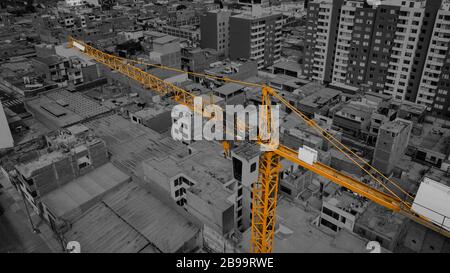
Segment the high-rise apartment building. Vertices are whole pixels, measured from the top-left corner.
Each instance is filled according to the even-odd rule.
[[[417,103],[427,105],[428,109],[439,115],[450,115],[449,101],[450,79],[449,81],[450,58],[450,1],[444,1],[444,2],[438,12],[427,55],[425,62],[425,67],[421,79],[417,97],[416,100]]]
[[[268,13],[243,13],[230,17],[230,59],[235,60],[241,58],[250,59],[256,61],[258,65],[258,69],[272,65],[276,60],[280,59],[281,55],[282,23],[282,14]]]
[[[448,0],[392,0],[382,1],[380,5],[373,5],[364,0],[348,0],[344,1],[316,0],[310,2],[308,8],[305,48],[304,72],[309,78],[354,92],[371,91],[391,95],[394,99],[411,101],[429,105],[430,110],[435,96],[437,84],[440,80],[440,70],[444,63],[447,47],[443,45],[449,41],[448,28],[450,20],[448,13]],[[439,65],[435,63],[439,59]]]
[[[332,0],[326,0],[322,1],[310,1],[307,14],[305,48],[304,71],[305,75],[316,81],[323,82],[331,82],[331,77],[334,59],[336,44],[337,27],[339,19],[339,9],[342,4],[343,0],[337,0],[333,2]]]
[[[227,10],[215,10],[213,11],[209,11],[200,17],[201,40],[200,44],[201,48],[207,49],[205,48],[215,49],[219,55],[223,56],[228,57],[230,41],[229,36],[229,22],[232,12]]]

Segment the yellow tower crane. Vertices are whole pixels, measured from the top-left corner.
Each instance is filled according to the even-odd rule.
[[[266,110],[265,120],[267,128],[271,128],[271,120],[270,107],[272,99],[284,105],[294,113],[360,168],[376,182],[381,190],[353,178],[320,162],[308,163],[299,159],[298,152],[281,144],[273,150],[261,153],[259,161],[259,172],[258,179],[253,187],[251,235],[251,252],[256,253],[272,253],[275,227],[278,184],[281,158],[286,159],[366,198],[384,207],[401,214],[420,224],[445,236],[450,238],[450,232],[442,225],[438,225],[429,219],[413,211],[412,207],[413,197],[398,185],[392,181],[338,140],[326,130],[310,119],[271,88],[263,85],[196,73],[119,57],[103,52],[84,42],[69,37],[69,46],[76,48],[88,56],[116,71],[140,83],[145,87],[165,96],[168,96],[176,102],[194,110],[194,101],[195,95],[171,83],[167,82],[152,75],[135,66],[137,64],[165,69],[226,82],[232,82],[247,86],[258,87],[262,90],[262,104]],[[401,191],[406,196],[406,200],[401,198],[387,186],[389,184]],[[256,143],[260,145],[270,145],[270,141],[263,141],[260,137]],[[230,144],[224,142],[225,153],[229,155]]]

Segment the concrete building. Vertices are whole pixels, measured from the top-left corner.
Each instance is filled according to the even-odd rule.
[[[229,241],[235,233],[237,216],[239,222],[240,217],[235,208],[240,207],[241,201],[236,197],[237,183],[232,175],[230,161],[220,156],[221,145],[204,141],[199,141],[187,146],[188,153],[182,158],[169,154],[160,158],[147,159],[142,164],[144,179],[148,183],[153,183],[159,187],[163,193],[179,206],[184,208],[189,214],[202,223],[204,242],[205,246],[215,252],[231,251],[233,248]]]
[[[302,75],[302,70],[301,65],[297,62],[293,60],[283,60],[278,62],[273,65],[273,71],[272,73],[276,75],[286,75],[298,78]]]
[[[218,61],[218,52],[215,50],[207,48],[206,49],[194,48],[181,48],[181,68],[186,71],[191,72],[202,72],[209,67],[210,64]]]
[[[160,31],[166,34],[185,40],[189,41],[190,46],[196,46],[200,40],[201,34],[200,30],[197,26],[189,25],[184,25],[179,27],[167,25],[163,25],[160,29]]]
[[[346,229],[351,232],[353,232],[354,226],[357,218],[365,209],[367,205],[367,201],[360,197],[358,197],[343,189],[342,190],[338,189],[334,192],[335,187],[327,187],[324,194],[320,218],[320,225],[328,228],[335,232],[339,231],[342,229]]]
[[[449,64],[448,61],[448,57],[450,54],[450,49],[449,45],[450,41],[450,1],[444,1],[441,6],[438,12],[432,36],[425,63],[425,68],[422,75],[416,103],[422,104],[427,106],[427,110],[431,110],[442,115],[448,115],[449,111],[447,86],[449,78],[448,73]]]
[[[389,210],[374,203],[370,203],[367,208],[356,220],[354,227],[354,232],[359,235],[369,240],[379,242],[382,247],[390,251],[394,251],[397,250],[405,235],[406,217],[397,213],[393,213]]]
[[[337,29],[339,20],[339,10],[344,0],[339,0],[337,1],[311,1],[308,4],[308,9],[306,25],[305,53],[304,66],[304,74],[315,81],[324,82],[331,82],[334,63],[334,53],[335,55]]]
[[[232,12],[227,10],[216,10],[204,13],[200,18],[201,39],[200,44],[200,48],[208,48],[215,49],[219,55],[223,56],[228,57],[230,44],[230,23],[229,23]]]
[[[415,133],[411,135],[407,153],[415,160],[419,162],[431,164],[436,167],[440,168],[447,159],[450,154],[450,129],[447,128],[444,121],[437,119],[430,119],[431,123],[421,123]]]
[[[251,219],[252,199],[253,195],[252,191],[253,185],[258,179],[259,161],[259,156],[260,152],[259,147],[248,143],[243,143],[243,144],[233,149],[232,152],[233,176],[237,183],[236,191],[237,193],[236,199],[238,203],[236,207],[237,217],[237,228],[242,232],[248,229],[251,223]]]
[[[153,49],[149,57],[151,61],[161,65],[176,68],[181,68],[181,53],[180,49],[179,38],[172,36],[167,35],[163,37],[157,38],[153,40]]]
[[[389,175],[393,170],[398,162],[405,153],[409,140],[412,128],[412,122],[397,118],[394,121],[385,123],[380,126],[373,158],[373,166],[385,174]]]
[[[350,101],[342,105],[338,105],[333,108],[333,125],[334,125],[342,129],[344,134],[365,139],[369,132],[372,113],[377,109],[377,105],[369,103],[366,101]]]
[[[312,92],[305,93],[306,97],[300,100],[297,107],[306,115],[311,118],[315,116],[323,116],[325,117],[329,115],[329,110],[336,105],[341,101],[341,91],[335,89],[329,88],[323,88],[323,85],[321,89],[316,89]],[[299,89],[301,93],[303,90],[307,92],[311,85],[315,84],[307,84]]]
[[[100,139],[93,136],[85,126],[74,126],[59,131],[47,137],[47,153],[43,153],[28,161],[17,164],[11,177],[17,190],[21,190],[35,212],[46,220],[55,232],[66,226],[65,220],[70,221],[87,209],[88,204],[123,182],[128,181],[129,177],[111,165],[109,161],[105,143]],[[95,190],[78,195],[80,190],[86,191],[87,184],[94,184],[98,186],[90,185]]]
[[[351,92],[369,91],[387,94],[399,100],[417,101],[419,86],[424,73],[433,74],[426,69],[425,61],[429,59],[427,52],[431,42],[433,30],[442,26],[442,22],[434,24],[442,1],[402,1],[398,0],[386,1],[376,6],[370,5],[365,1],[310,1],[308,9],[308,16],[305,61],[305,74],[312,79],[335,85]],[[432,104],[432,97],[427,93],[428,103]],[[435,82],[439,78],[433,75]],[[446,20],[444,15],[441,20]],[[427,91],[422,87],[423,92]]]
[[[242,58],[254,60],[258,63],[258,69],[272,65],[275,62],[280,59],[281,55],[282,23],[282,15],[273,13],[243,13],[230,17],[230,59],[235,60]]]
[[[25,104],[30,113],[47,127],[54,130],[70,126],[82,121],[90,119],[97,116],[111,112],[111,109],[101,105],[97,102],[90,99],[77,92],[71,92],[65,89],[60,90],[50,91],[42,94],[27,101]]]
[[[45,57],[37,57],[32,59],[33,67],[37,74],[42,76],[47,79],[56,83],[60,86],[67,86],[69,78],[68,71],[70,64],[69,60],[63,58],[56,55]]]
[[[237,61],[220,61],[211,63],[207,69],[204,70],[205,74],[221,78],[222,77],[229,78],[235,80],[244,80],[256,76],[258,71],[257,65],[256,61],[250,60],[241,60]],[[222,85],[221,81],[213,80],[209,80],[216,85]],[[206,82],[208,79],[205,79]]]

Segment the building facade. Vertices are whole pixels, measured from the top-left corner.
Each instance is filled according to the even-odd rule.
[[[281,55],[282,21],[282,14],[251,14],[244,13],[230,17],[230,59],[235,60],[242,58],[254,60],[258,63],[258,69],[272,65],[276,61],[280,59]]]
[[[405,100],[427,105],[431,111],[442,66],[448,43],[448,27],[450,19],[448,15],[448,1],[439,0],[435,1],[405,1],[397,0],[385,1],[380,5],[374,6],[363,0],[341,1],[330,1],[319,0],[309,3],[306,28],[305,55],[304,69],[305,75],[311,79],[355,92],[361,92],[370,91],[389,95],[398,100]]]
[[[200,18],[201,40],[200,44],[201,48],[209,48],[217,50],[218,54],[224,56],[228,56],[229,52],[230,41],[229,34],[229,23],[231,14],[231,11],[223,10],[216,10],[207,12],[202,16]]]

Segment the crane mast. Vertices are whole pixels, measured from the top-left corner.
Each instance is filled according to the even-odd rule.
[[[298,152],[281,144],[275,148],[264,152],[259,157],[259,172],[257,181],[252,186],[252,192],[251,247],[251,253],[272,253],[275,229],[278,185],[279,181],[279,172],[281,168],[280,159],[286,159],[333,182],[354,192],[382,206],[400,214],[445,236],[450,238],[450,232],[441,226],[437,226],[430,220],[416,213],[411,209],[411,205],[394,194],[390,194],[370,186],[324,164],[319,162],[309,164],[299,159]],[[194,95],[173,84],[158,78],[133,65],[137,63],[144,63],[119,57],[106,53],[87,44],[69,37],[69,47],[75,47],[98,62],[128,77],[137,81],[146,87],[155,91],[164,96],[168,96],[178,103],[182,104],[194,111]],[[262,98],[261,103],[265,112],[261,115],[265,116],[264,125],[269,131],[271,127],[271,120],[270,105],[272,105],[271,98],[274,98],[295,112],[297,109],[286,101],[270,87],[223,78],[222,81],[244,84],[248,86],[257,86],[262,88]],[[310,126],[314,128],[318,127],[313,121],[302,117],[301,112],[299,116]],[[262,138],[258,138],[257,144],[264,146],[270,145],[270,140],[263,141]],[[186,73],[186,71],[150,64],[145,64],[170,70],[174,70]],[[229,155],[230,143],[224,142],[225,153]],[[322,132],[324,137],[334,145],[333,138]],[[212,78],[212,76],[189,72],[198,76],[208,77]],[[337,147],[342,153],[346,154],[344,150],[349,148],[344,149]],[[360,168],[364,167],[353,160]]]

